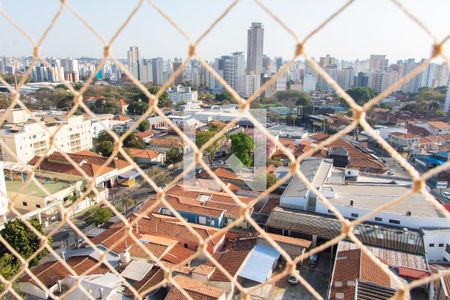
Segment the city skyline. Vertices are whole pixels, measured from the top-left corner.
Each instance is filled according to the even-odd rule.
[[[367,58],[371,54],[385,54],[392,61],[402,58],[412,58],[419,59],[429,56],[432,41],[424,32],[389,1],[360,1],[353,4],[307,43],[305,49],[310,56],[319,57],[329,53],[336,57],[346,60]],[[296,43],[288,34],[254,3],[242,1],[219,23],[198,47],[199,56],[210,60],[221,55],[246,50],[247,38],[246,30],[252,22],[259,22],[263,24],[265,32],[264,55],[291,58]],[[161,16],[159,16],[148,4],[144,4],[113,45],[112,52],[117,58],[124,58],[129,45],[138,45],[141,50],[141,57],[186,57],[187,43]],[[73,57],[102,57],[102,46],[91,32],[83,26],[66,8],[42,44],[41,53],[46,56]],[[315,3],[299,3],[292,1],[267,1],[266,5],[285,21],[298,35],[300,39],[310,32],[345,2],[339,1],[325,7]],[[224,2],[209,8],[205,1],[199,1],[180,10],[181,1],[156,3],[169,15],[195,40],[230,3]],[[105,7],[106,2],[84,4],[75,2],[70,4],[93,25],[106,39],[114,33],[132,9],[133,5],[116,2],[110,3]],[[37,40],[50,20],[33,17],[37,15],[52,15],[56,10],[59,2],[44,7],[25,1],[29,8],[25,12],[14,2],[4,1],[1,7]],[[439,39],[444,38],[450,25],[445,15],[446,6],[450,7],[450,3],[436,0],[425,4],[418,1],[407,1],[406,6],[429,26]],[[0,42],[3,51],[0,55],[13,56],[26,56],[31,54],[31,47],[4,18],[0,18],[4,36],[11,38]],[[434,2],[445,8],[438,10],[431,9]],[[155,39],[159,43],[155,47]],[[104,12],[99,16],[98,11]],[[373,34],[375,27],[377,34]]]

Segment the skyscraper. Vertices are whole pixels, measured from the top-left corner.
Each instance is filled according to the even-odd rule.
[[[263,49],[264,29],[261,23],[252,23],[250,28],[248,29],[247,52],[247,74],[253,74],[260,75],[263,71]]]
[[[232,79],[231,86],[241,95],[243,95],[245,91],[245,57],[243,53],[244,52],[234,52],[232,58],[232,76],[231,81]]]
[[[140,63],[139,48],[135,46],[131,46],[127,53],[127,57],[129,70],[134,77],[139,80],[141,80],[140,75]]]
[[[387,69],[388,65],[388,59],[386,59],[386,55],[372,55],[374,54],[370,55],[369,64],[369,70],[374,71],[384,71]]]

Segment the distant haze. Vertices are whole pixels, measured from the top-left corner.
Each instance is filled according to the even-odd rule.
[[[429,56],[432,40],[412,21],[408,18],[389,0],[359,0],[354,3],[308,42],[305,48],[310,56],[319,57],[328,53],[340,59],[366,59],[371,54],[386,54],[391,61],[402,58],[414,58],[418,59]],[[295,46],[294,40],[254,2],[249,0],[242,0],[203,41],[200,45],[198,51],[204,58],[209,59],[236,51],[246,51],[247,30],[252,22],[262,22],[264,27],[264,54],[271,56],[281,56],[286,59],[292,56]],[[128,46],[134,45],[140,47],[141,57],[185,57],[187,53],[187,41],[145,1],[143,5],[129,25],[118,38],[112,48],[114,56],[125,59]],[[65,8],[42,46],[41,53],[46,56],[71,57],[87,56],[94,57],[102,57],[102,46],[95,36]],[[267,0],[263,2],[302,38],[346,2],[341,0],[300,1],[296,0]],[[195,40],[225,9],[232,2],[224,1],[198,0],[194,1],[178,0],[161,0],[156,3],[169,15]],[[70,4],[106,39],[110,38],[131,11],[136,2],[119,0],[71,0]],[[37,40],[58,8],[60,1],[12,0],[0,0],[0,7]],[[450,0],[403,0],[404,5],[420,18],[441,40],[450,33]],[[4,18],[0,17],[0,55],[13,56],[32,55],[32,46]],[[450,46],[446,45],[447,54],[450,55]]]

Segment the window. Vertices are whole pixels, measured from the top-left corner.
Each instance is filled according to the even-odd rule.
[[[383,219],[380,217],[375,217],[375,221],[382,222]]]
[[[36,208],[41,208],[41,205],[40,204],[36,204]]]
[[[450,253],[450,245],[448,244],[446,244],[446,248],[445,250],[449,255]]]
[[[355,213],[351,213],[351,217],[357,218],[359,215]]]
[[[27,206],[27,202],[23,201],[25,202],[22,202],[23,207],[24,206]]]
[[[430,242],[429,247],[434,247],[436,245],[433,243],[431,243]]]
[[[206,217],[202,216],[199,216],[199,224],[205,225],[206,223]]]
[[[400,224],[400,221],[398,220],[393,219],[389,219],[389,223],[394,224]]]
[[[437,247],[443,248],[445,246],[443,245],[445,244],[441,243],[437,245],[439,246]]]

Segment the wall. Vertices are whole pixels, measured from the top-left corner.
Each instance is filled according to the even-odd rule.
[[[414,229],[419,229],[422,227],[450,227],[450,219],[440,218],[436,217],[436,218],[427,217],[409,216],[386,212],[380,212],[369,220],[371,222],[389,225],[390,226],[394,226],[402,228],[404,227]],[[334,205],[336,209],[342,213],[344,217],[349,218],[357,218],[350,215],[355,212],[360,217],[372,211],[371,210],[352,207],[350,206]],[[333,213],[329,213],[327,208],[321,201],[317,201],[316,208],[316,212],[319,213],[333,215]],[[401,224],[395,224],[389,223],[389,219],[399,220]],[[375,217],[379,217],[382,218],[382,221],[375,221]]]
[[[283,197],[283,195],[280,199],[280,205],[281,207],[298,209],[301,210],[306,210],[307,206],[308,206],[308,202],[306,197]]]
[[[450,261],[450,254],[445,251],[448,244],[450,249],[450,239],[449,230],[442,230],[444,231],[436,230],[425,230],[423,236],[426,254],[428,261],[433,262],[442,262],[445,260]],[[430,244],[434,244],[434,247],[431,247]],[[438,246],[442,243],[442,247]]]

